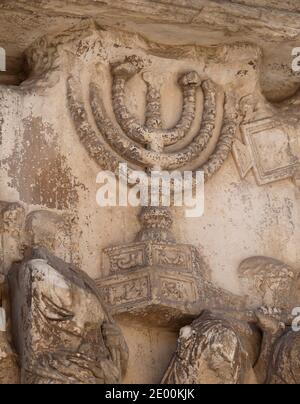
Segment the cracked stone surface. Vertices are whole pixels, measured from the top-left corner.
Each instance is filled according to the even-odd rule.
[[[299,334],[292,331],[293,309],[300,306],[300,216],[299,212],[300,190],[300,74],[292,71],[292,49],[300,46],[300,0],[0,0],[0,46],[7,52],[7,71],[0,74],[0,383],[20,381],[18,363],[22,368],[21,379],[27,383],[57,381],[71,383],[78,378],[83,382],[163,383],[300,383]],[[190,219],[183,207],[170,208],[101,207],[97,204],[99,171],[109,170],[119,174],[119,163],[127,163],[129,172],[138,169],[148,175],[154,169],[192,171],[194,183],[197,170],[203,169],[205,182],[205,211],[203,216]],[[52,332],[53,318],[59,322],[54,336]],[[7,282],[14,272],[20,282]],[[40,341],[27,350],[30,338]]]
[[[297,0],[282,1],[278,0],[267,1],[263,0],[226,1],[210,0],[118,0],[114,1],[106,0],[43,0],[30,1],[26,0],[1,0],[0,5],[0,46],[5,44],[8,56],[8,74],[0,73],[0,81],[8,83],[20,82],[24,68],[23,51],[37,38],[47,33],[52,33],[57,30],[75,26],[83,20],[92,19],[104,27],[113,27],[139,33],[150,40],[173,44],[187,44],[191,43],[209,45],[247,40],[260,45],[264,49],[263,72],[261,79],[262,86],[267,97],[273,101],[279,101],[293,94],[299,87],[299,80],[292,75],[290,67],[291,51],[300,39],[300,6]]]

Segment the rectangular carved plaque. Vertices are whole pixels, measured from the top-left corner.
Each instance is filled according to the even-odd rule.
[[[276,181],[293,177],[296,168],[299,164],[298,146],[295,138],[295,134],[290,132],[289,128],[284,126],[273,118],[267,118],[259,121],[246,124],[242,126],[242,131],[245,141],[251,152],[253,160],[253,167],[258,183],[262,185]]]
[[[114,308],[122,307],[126,307],[134,302],[135,305],[139,303],[146,302],[150,299],[151,295],[151,288],[149,276],[139,276],[129,279],[122,281],[103,281],[101,280],[97,281],[99,287],[102,293],[106,304]]]
[[[136,244],[134,245],[121,246],[116,248],[106,249],[104,252],[108,255],[110,263],[110,273],[113,274],[121,272],[129,271],[134,269],[138,269],[147,266],[146,255],[146,246],[143,244]]]
[[[184,303],[194,303],[197,299],[197,291],[193,281],[180,277],[176,276],[161,276],[160,281],[161,297],[166,300]]]
[[[191,249],[187,246],[175,244],[174,246],[170,245],[153,245],[153,264],[163,268],[172,269],[180,269],[187,272],[192,272],[192,254]]]

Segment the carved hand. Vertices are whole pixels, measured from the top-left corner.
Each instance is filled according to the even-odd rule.
[[[281,314],[282,314],[281,310],[280,310],[276,308],[269,308],[263,307],[258,310],[255,313],[258,320],[258,325],[261,329],[264,332],[270,335],[275,336],[282,334],[285,328],[285,324],[281,321]]]

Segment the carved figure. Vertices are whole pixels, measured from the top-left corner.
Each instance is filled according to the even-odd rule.
[[[9,340],[9,336],[7,332],[7,324],[6,311],[4,306],[3,308],[6,292],[5,277],[2,275],[0,275],[0,384],[19,384],[19,370],[17,362],[17,356],[13,351]]]
[[[126,369],[128,356],[127,347],[119,329],[113,321],[103,305],[101,297],[93,281],[83,272],[53,256],[45,249],[35,249],[21,264],[17,265],[10,271],[9,275],[12,303],[12,311],[14,342],[20,358],[21,370],[21,380],[23,384],[90,384],[119,383]]]
[[[179,337],[177,350],[165,375],[162,382],[164,384],[242,384],[254,382],[255,378],[252,369],[257,359],[260,340],[259,332],[253,327],[245,322],[233,318],[225,313],[221,315],[206,311],[191,325],[183,328]]]
[[[23,244],[24,240],[23,238],[24,234],[23,234],[25,219],[25,212],[22,206],[17,203],[11,203],[0,201],[0,262],[1,272],[6,275],[13,262],[21,260],[23,257]]]
[[[269,380],[268,380],[270,384],[300,384],[300,333],[289,329],[276,343],[272,359],[271,360],[269,376]]]
[[[179,338],[177,350],[163,379],[162,383],[169,384],[247,384],[251,383],[266,384],[300,384],[300,363],[299,358],[300,334],[292,331],[291,326],[290,307],[299,295],[299,278],[291,267],[277,260],[266,257],[253,257],[244,261],[239,268],[240,277],[244,277],[251,291],[255,290],[259,297],[255,302],[272,303],[279,304],[278,308],[262,308],[248,312],[244,311],[216,310],[203,312],[201,316],[189,326],[182,328]]]

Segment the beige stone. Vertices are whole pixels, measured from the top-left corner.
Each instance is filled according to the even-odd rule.
[[[21,264],[13,268],[9,274],[9,279],[12,298],[11,303],[14,341],[20,360],[22,384],[112,384],[120,382],[122,375],[126,373],[128,356],[127,347],[119,329],[114,323],[103,305],[96,286],[90,278],[84,273],[58,259],[42,249],[37,249]]]
[[[300,46],[299,1],[233,0],[229,1],[207,0],[40,0],[2,0],[0,6],[0,44],[7,52],[7,72],[0,72],[0,269],[2,277],[0,350],[5,353],[0,363],[0,382],[17,382],[19,377],[14,350],[18,351],[22,383],[78,382],[169,383],[299,383],[299,338],[292,328],[292,309],[300,306],[299,241],[300,75],[292,70],[292,49]],[[182,207],[161,208],[99,207],[96,198],[99,186],[96,181],[99,171],[108,170],[119,175],[119,163],[127,163],[129,171],[142,170],[149,176],[152,170],[191,170],[194,176],[200,168],[205,174],[205,212],[201,218],[187,218]],[[75,364],[70,377],[65,376],[65,355],[58,349],[65,328],[73,332],[64,347],[68,352],[92,356],[96,377],[82,370],[85,362]],[[92,312],[94,329],[109,318],[113,354],[103,340],[94,346],[92,335],[84,336]],[[61,334],[44,336],[54,314],[48,305],[57,307],[63,317]],[[12,282],[9,297],[5,277],[9,272],[11,279],[20,275],[20,286]],[[26,298],[33,300],[33,306],[22,313],[20,304]],[[84,353],[74,348],[75,338],[82,338]],[[130,351],[126,376],[127,351],[121,333],[125,336]],[[68,300],[66,291],[72,290],[77,298]],[[47,251],[34,258],[31,250]],[[74,265],[83,271],[71,276]],[[25,342],[33,338],[34,342],[29,350]],[[55,361],[55,374],[49,369]],[[29,292],[34,288],[38,299]]]

